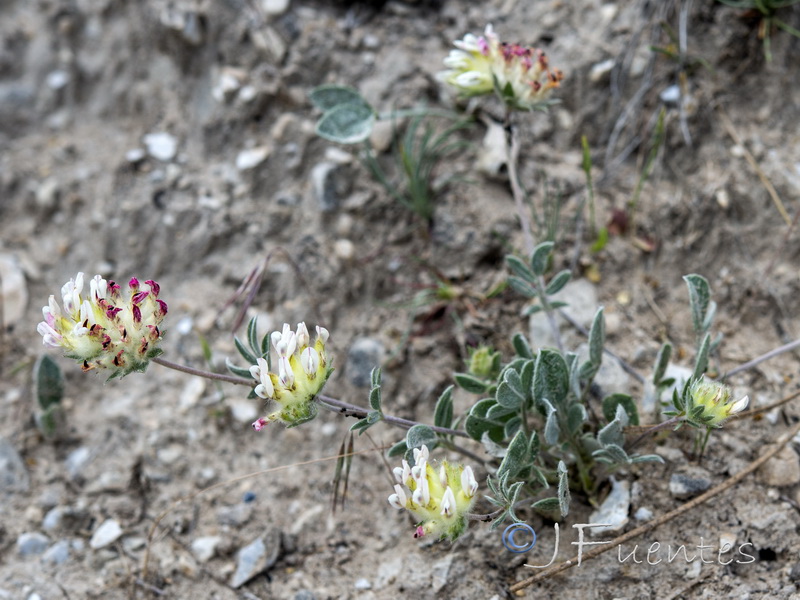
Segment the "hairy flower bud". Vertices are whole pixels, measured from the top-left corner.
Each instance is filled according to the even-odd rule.
[[[723,384],[701,378],[693,382],[690,386],[686,406],[686,420],[693,424],[708,427],[720,427],[725,420],[745,409],[749,402],[749,397],[745,396],[739,400],[731,401],[731,389]]]

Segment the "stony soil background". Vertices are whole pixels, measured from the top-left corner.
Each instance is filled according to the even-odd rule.
[[[533,2],[514,0],[364,3],[261,0],[141,0],[4,0],[0,6],[0,269],[3,279],[0,402],[0,598],[296,598],[508,598],[508,586],[532,573],[521,562],[546,563],[553,545],[524,556],[511,555],[487,525],[476,525],[456,544],[415,541],[410,520],[389,507],[390,471],[376,451],[355,458],[345,510],[330,512],[333,461],[307,462],[335,455],[351,421],[326,413],[302,428],[254,433],[248,424],[262,410],[243,393],[154,366],[145,375],[107,383],[59,358],[67,379],[66,415],[60,439],[45,441],[34,426],[30,368],[43,349],[34,329],[47,298],[79,270],[123,281],[132,276],[157,279],[170,308],[164,349],[176,361],[204,368],[201,338],[211,345],[215,369],[235,354],[230,333],[234,312],[220,310],[252,268],[266,263],[266,280],[250,309],[265,331],[302,320],[328,326],[337,369],[327,393],[364,406],[369,368],[384,363],[386,411],[424,421],[472,344],[491,343],[510,356],[510,334],[523,329],[542,344],[541,327],[520,317],[526,302],[509,291],[487,301],[483,294],[505,277],[503,254],[523,247],[501,158],[483,141],[489,125],[480,121],[463,136],[471,144],[437,173],[470,179],[442,193],[429,230],[393,201],[359,164],[354,150],[317,139],[308,90],[325,82],[354,85],[380,110],[421,105],[453,109],[454,99],[435,78],[452,41],[491,22],[502,39],[541,46],[566,76],[550,114],[520,115],[522,177],[538,210],[556,197],[563,217],[555,266],[575,266],[569,311],[585,323],[598,303],[606,307],[609,347],[646,376],[662,341],[673,341],[679,366],[691,366],[694,348],[682,275],[694,271],[709,278],[719,309],[716,328],[725,334],[717,366],[726,370],[798,337],[800,246],[746,155],[751,155],[792,216],[800,209],[800,39],[773,31],[771,63],[764,61],[756,16],[709,1]],[[800,575],[798,521],[800,467],[796,445],[733,490],[639,540],[641,546],[747,544],[756,561],[744,564],[676,560],[655,565],[621,563],[614,552],[521,593],[566,598],[796,598]],[[689,463],[690,436],[683,431],[650,445],[667,463],[639,466],[617,476],[631,488],[626,528],[678,506],[685,495],[669,481],[713,485],[742,469],[797,419],[797,406],[732,423],[716,436],[701,466]],[[613,236],[604,251],[592,256],[574,218],[586,197],[579,140],[585,134],[593,151],[599,218],[605,223],[630,200],[645,161],[660,108],[666,108],[665,139],[638,205],[635,237]],[[749,393],[756,408],[797,390],[798,357],[787,353],[733,378],[737,393]],[[573,555],[571,524],[587,522],[591,509],[577,496],[563,529],[560,559]],[[682,63],[651,49],[670,45],[667,28],[679,31],[685,23],[687,61]],[[460,290],[450,303],[414,303],[443,278]],[[380,426],[356,444],[360,451],[396,441],[403,432]],[[610,367],[604,385],[642,397],[641,385]],[[390,158],[392,126],[381,126],[372,140]],[[529,514],[545,546],[552,544],[551,525]],[[782,10],[784,20],[800,28],[800,6]],[[467,410],[474,397],[458,392],[457,410]],[[577,348],[582,338],[565,330],[569,344]]]

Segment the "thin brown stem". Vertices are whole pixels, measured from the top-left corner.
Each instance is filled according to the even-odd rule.
[[[213,380],[221,381],[237,385],[244,385],[252,387],[257,383],[253,380],[246,379],[232,375],[220,374],[175,363],[161,357],[157,357],[151,361],[165,367],[192,375]]]
[[[323,395],[319,395],[315,398],[323,405],[326,405],[338,413],[359,418],[363,418],[367,416],[370,411],[365,408]],[[414,426],[421,424],[419,422],[389,415],[384,415],[381,420],[389,424],[405,429],[409,429]],[[446,435],[452,435],[460,437],[469,438],[469,435],[464,431],[429,425],[425,425],[431,428],[434,432]]]

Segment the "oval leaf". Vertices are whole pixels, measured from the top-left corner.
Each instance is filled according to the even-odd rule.
[[[375,119],[375,115],[371,108],[362,104],[341,104],[327,111],[318,122],[316,128],[316,133],[326,139],[344,144],[358,143],[367,139],[372,131]]]

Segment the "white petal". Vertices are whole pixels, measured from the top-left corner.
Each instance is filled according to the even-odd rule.
[[[749,401],[749,397],[747,395],[732,404],[728,414],[735,414],[740,412],[744,410],[748,405]]]
[[[461,475],[462,490],[467,497],[470,498],[474,496],[478,487],[478,483],[470,466],[466,466]]]
[[[448,483],[447,478],[447,473],[445,468],[442,464],[439,471],[439,476],[442,487],[447,487]]]
[[[280,357],[278,362],[279,370],[279,379],[284,386],[288,388],[292,387],[294,383],[294,374],[291,368],[288,357]]]
[[[453,493],[451,488],[448,486],[446,489],[441,502],[442,509],[440,514],[448,517],[452,516],[452,515],[456,508],[456,504],[455,497]]]
[[[322,340],[323,345],[328,342],[329,335],[329,331],[325,328],[320,326],[316,326],[317,338]]]
[[[313,377],[317,371],[320,363],[319,356],[315,349],[311,347],[306,347],[300,355],[300,363],[304,371],[309,377]]]
[[[298,347],[303,348],[308,345],[310,340],[310,336],[307,328],[304,322],[302,322],[297,324],[296,338]]]

